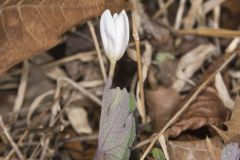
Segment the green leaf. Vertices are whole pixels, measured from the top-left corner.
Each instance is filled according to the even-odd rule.
[[[158,64],[162,64],[164,61],[168,59],[173,60],[175,59],[174,55],[170,53],[160,52],[162,53],[157,53],[156,57],[155,58],[158,63]]]
[[[162,151],[163,150],[157,149],[159,148],[155,148],[152,150],[152,154],[155,160],[165,160],[165,157]]]

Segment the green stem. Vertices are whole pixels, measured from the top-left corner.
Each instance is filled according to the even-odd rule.
[[[109,77],[113,77],[116,64],[116,61],[110,61],[110,68],[109,73]]]

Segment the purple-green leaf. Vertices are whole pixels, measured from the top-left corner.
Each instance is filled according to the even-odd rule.
[[[133,116],[132,109],[134,107],[130,105],[136,105],[131,101],[135,100],[130,95],[125,88],[121,90],[119,87],[112,89],[110,89],[112,83],[112,79],[108,79],[104,91],[102,104],[102,108],[100,122],[99,137],[97,157],[98,160],[125,160],[129,159],[130,153],[130,148],[132,145],[135,138],[136,133],[135,128],[135,119]]]

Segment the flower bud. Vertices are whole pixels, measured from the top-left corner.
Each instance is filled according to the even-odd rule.
[[[105,10],[101,17],[100,24],[100,31],[104,49],[107,56],[110,60],[111,61],[118,61],[123,55],[128,45],[129,39],[129,23],[127,15],[124,9],[120,14],[115,14],[112,16],[110,12],[110,10]]]

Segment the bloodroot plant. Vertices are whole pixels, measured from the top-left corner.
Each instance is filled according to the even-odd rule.
[[[133,112],[136,107],[135,99],[133,95],[129,94],[126,89],[115,88],[111,88],[112,83],[112,79],[116,62],[122,57],[128,45],[129,39],[129,23],[127,15],[124,9],[119,15],[114,13],[113,17],[108,9],[101,15],[100,26],[101,35],[105,52],[111,63],[109,77],[106,83],[103,95],[102,102],[102,108],[101,112],[99,133],[98,150],[96,156],[96,160],[128,160],[130,155],[130,148],[132,147],[136,134],[135,119],[133,115]]]

